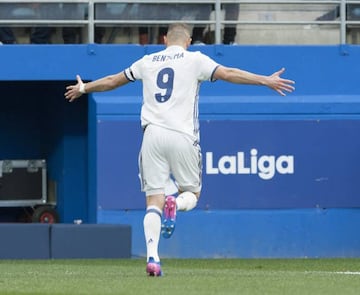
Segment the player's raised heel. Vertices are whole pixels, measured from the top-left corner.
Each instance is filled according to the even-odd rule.
[[[155,262],[154,258],[152,257],[150,257],[148,263],[147,262],[146,272],[148,276],[162,276],[162,272],[160,262]]]
[[[175,229],[176,219],[176,198],[173,196],[167,196],[165,201],[164,212],[164,217],[163,222],[161,228],[161,233],[164,238],[170,238],[173,233]]]

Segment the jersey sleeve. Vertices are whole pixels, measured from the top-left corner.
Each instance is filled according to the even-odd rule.
[[[142,78],[141,73],[142,73],[141,69],[143,62],[144,57],[135,62],[129,67],[124,70],[124,73],[126,77],[129,81],[134,82],[137,80],[141,80]]]
[[[212,81],[210,82],[216,81],[213,77],[214,74],[216,70],[219,66],[219,64],[209,57],[199,52],[199,62],[200,60],[199,68],[200,72],[199,73],[199,80],[204,81]]]

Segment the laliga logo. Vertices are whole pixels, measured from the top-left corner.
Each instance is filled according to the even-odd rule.
[[[276,172],[280,174],[294,174],[294,155],[282,155],[276,158],[274,155],[263,155],[258,158],[258,152],[254,147],[250,152],[250,167],[245,167],[245,156],[244,152],[238,152],[237,155],[225,155],[219,158],[217,166],[214,166],[213,152],[206,152],[206,173],[209,174],[258,174],[259,177],[265,180],[268,180],[273,178]]]

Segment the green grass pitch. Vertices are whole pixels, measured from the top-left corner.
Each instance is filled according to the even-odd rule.
[[[120,259],[113,260],[0,260],[0,294],[32,294],[40,295],[47,294],[51,295],[64,294],[97,294],[101,295],[112,294],[158,295],[162,294],[177,295],[225,294],[274,295],[288,294],[293,295],[302,294],[331,295],[360,294],[360,259],[162,259],[162,265],[164,277],[146,277],[144,259]]]

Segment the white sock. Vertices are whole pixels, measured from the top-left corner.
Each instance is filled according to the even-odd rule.
[[[161,210],[156,206],[149,206],[146,211],[143,222],[145,239],[146,243],[147,251],[147,262],[149,259],[149,257],[153,257],[156,262],[160,261],[158,253],[158,248],[160,236],[161,228]]]
[[[197,199],[198,200],[195,194],[191,192],[183,192],[176,198],[177,210],[182,211],[187,211],[191,210],[196,207],[197,203]]]

